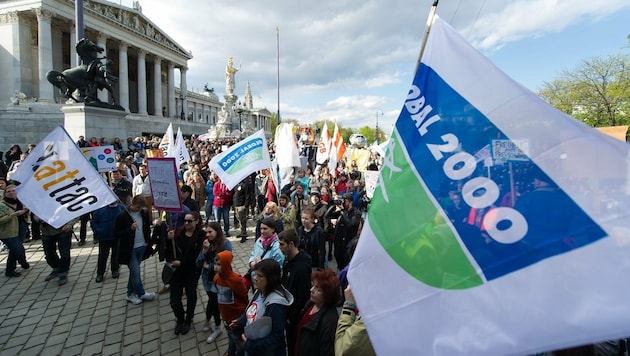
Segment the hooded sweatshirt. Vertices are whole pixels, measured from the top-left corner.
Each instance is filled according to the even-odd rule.
[[[239,318],[238,325],[244,327],[262,316],[269,316],[272,320],[272,328],[271,333],[267,336],[256,340],[247,339],[245,346],[245,351],[251,355],[286,355],[286,340],[285,336],[286,314],[287,308],[292,304],[294,299],[289,291],[282,287],[281,291],[274,291],[265,297],[261,296],[259,291],[257,291],[247,309],[246,313]]]
[[[245,313],[248,302],[248,292],[239,274],[233,271],[232,266],[233,255],[230,251],[224,250],[217,254],[221,262],[221,272],[215,275],[214,279],[218,292],[218,301],[219,309],[222,320],[229,322],[238,318]]]

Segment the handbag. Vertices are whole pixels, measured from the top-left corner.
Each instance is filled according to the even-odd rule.
[[[164,265],[161,276],[162,280],[164,284],[169,284],[174,274],[177,269],[177,267],[173,266],[171,262],[166,262]],[[173,247],[174,261],[176,258],[176,248],[174,238],[172,240]]]

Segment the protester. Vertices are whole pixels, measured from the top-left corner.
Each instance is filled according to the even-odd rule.
[[[25,251],[22,240],[19,236],[19,216],[29,214],[29,210],[24,208],[18,209],[18,203],[16,189],[16,185],[10,184],[4,188],[4,197],[0,205],[0,238],[9,250],[8,256],[6,262],[5,276],[10,277],[18,277],[22,273],[15,271],[18,261],[23,269],[27,269],[31,267],[27,261]]]
[[[249,200],[248,193],[247,177],[234,187],[233,192],[233,204],[235,212],[235,215],[238,219],[240,227],[240,234],[237,236],[241,238],[241,243],[244,243],[247,239],[247,205]]]
[[[119,239],[120,248],[119,251],[118,262],[128,266],[129,270],[129,279],[127,285],[127,295],[126,300],[136,305],[140,304],[144,301],[150,301],[155,299],[155,293],[145,291],[141,277],[140,265],[145,256],[145,250],[150,244],[150,222],[148,213],[145,208],[145,202],[143,197],[138,195],[133,198],[127,211],[124,211],[116,217],[115,224],[115,233]]]
[[[119,278],[118,247],[118,242],[115,227],[115,218],[119,215],[126,209],[116,201],[106,206],[98,209],[92,213],[91,227],[94,234],[94,239],[99,242],[98,251],[97,273],[95,283],[103,282],[108,258],[111,250],[111,261],[110,266],[113,279]]]
[[[294,205],[290,201],[290,199],[286,194],[281,194],[278,200],[278,208],[281,215],[281,219],[283,223],[284,230],[295,229],[296,209]]]
[[[245,352],[250,355],[286,355],[285,327],[286,321],[286,313],[288,306],[293,303],[293,296],[281,285],[281,270],[280,265],[275,259],[265,259],[256,264],[254,278],[258,289],[254,295],[245,313],[240,318],[231,321],[229,327],[233,330],[237,328],[242,330],[264,316],[270,317],[271,321],[271,330],[269,334],[260,338],[254,339],[248,339],[243,333],[242,338],[244,345]]]
[[[52,272],[44,280],[49,281],[59,276],[58,285],[63,287],[68,281],[68,274],[71,262],[71,239],[74,225],[78,219],[72,219],[60,228],[55,228],[40,219],[42,232],[42,243],[45,256],[48,265],[52,268]],[[35,218],[39,219],[37,216]]]
[[[344,291],[345,301],[343,306],[341,315],[339,317],[335,337],[335,355],[351,355],[372,356],[376,355],[368,335],[367,330],[360,315],[350,285]]]
[[[245,313],[248,302],[248,292],[239,274],[233,271],[232,266],[233,254],[229,251],[225,250],[216,255],[214,261],[214,270],[216,274],[213,280],[217,289],[218,299],[218,303],[221,319],[228,325],[233,320],[239,317]],[[228,337],[228,356],[243,355],[243,350],[236,350],[242,334],[228,327],[227,329]],[[215,342],[217,335],[213,333],[206,341],[209,343]]]
[[[312,282],[312,286],[310,290],[310,299],[306,304],[301,314],[297,327],[297,340],[295,354],[301,356],[317,356],[322,355],[335,356],[335,334],[339,316],[337,312],[336,305],[340,297],[340,285],[336,274],[332,270],[328,269],[323,271],[317,271],[313,272],[311,278]]]
[[[123,177],[121,170],[117,169],[117,170],[111,172],[110,176],[111,178],[111,187],[114,192],[122,203],[126,206],[128,206],[131,200],[132,195],[133,187],[132,183],[125,179]]]
[[[302,213],[302,225],[298,230],[299,244],[299,248],[304,250],[312,259],[312,267],[315,269],[321,269],[325,268],[326,260],[326,237],[323,228],[317,224],[318,219],[313,209],[307,206]]]
[[[141,164],[138,168],[139,174],[134,177],[132,185],[132,195],[135,196],[140,195],[144,197],[147,211],[149,215],[150,220],[153,221],[153,201],[150,182],[148,168],[146,164]]]
[[[226,237],[230,237],[229,232],[230,227],[229,216],[230,208],[232,197],[233,192],[227,188],[227,186],[218,178],[213,187],[213,193],[214,197],[213,206],[214,216],[217,222],[223,220],[224,234]]]
[[[213,189],[215,182],[217,178],[216,174],[213,171],[210,176],[205,185],[206,199],[204,213],[205,211],[205,221],[206,225],[209,221],[213,221],[215,218],[213,212],[213,208],[214,196]]]
[[[294,297],[294,301],[287,311],[287,323],[286,330],[289,355],[293,355],[295,350],[297,326],[299,319],[300,313],[310,297],[312,262],[311,258],[305,251],[298,249],[298,237],[294,229],[282,231],[278,236],[279,238],[280,249],[286,258],[285,263],[282,269],[282,284]]]
[[[212,317],[214,317],[215,329],[208,339],[208,343],[213,342],[216,337],[220,335],[222,331],[221,317],[219,311],[217,288],[214,283],[215,269],[214,270],[215,257],[218,253],[225,250],[232,251],[232,246],[230,241],[225,238],[218,223],[212,222],[207,224],[205,231],[205,238],[203,242],[202,249],[197,258],[196,263],[197,267],[202,269],[201,279],[205,291],[208,296],[208,301],[206,309],[206,320],[203,327],[204,333],[212,329],[210,324]]]
[[[257,221],[255,231],[255,237],[257,241],[261,235],[261,225],[263,221],[269,219],[275,222],[274,230],[278,233],[282,232],[284,229],[284,224],[280,212],[276,203],[272,202],[265,203],[265,205]]]
[[[348,263],[348,259],[346,253],[346,247],[352,238],[353,238],[357,235],[361,217],[361,213],[357,209],[353,207],[353,198],[351,195],[347,195],[334,207],[338,216],[334,225],[334,254],[338,270],[343,269]]]
[[[278,237],[276,231],[276,221],[269,218],[261,221],[260,228],[261,233],[260,238],[255,241],[253,248],[248,261],[249,268],[253,270],[252,275],[252,280],[255,274],[255,267],[261,260],[268,259],[275,259],[279,265],[282,266],[284,262],[284,256],[279,247]]]
[[[191,327],[194,315],[197,298],[197,285],[200,274],[196,266],[196,259],[202,249],[205,233],[202,227],[200,214],[195,211],[190,211],[185,215],[183,228],[168,231],[168,241],[166,245],[166,258],[176,269],[170,281],[170,304],[176,318],[176,326],[174,330],[176,336],[180,334],[184,335],[188,333]],[[187,304],[186,310],[184,310],[182,299],[184,290],[186,294]]]

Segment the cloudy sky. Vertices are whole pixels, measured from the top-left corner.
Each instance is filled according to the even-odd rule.
[[[222,0],[146,0],[140,2],[144,14],[159,27],[192,53],[187,80],[189,90],[201,91],[206,82],[221,98],[225,92],[224,74],[227,57],[233,57],[235,65],[242,67],[236,76],[236,93],[242,99],[246,81],[250,82],[255,106],[268,108],[272,113],[277,111],[277,46],[279,42],[280,78],[280,112],[283,119],[293,118],[304,124],[324,119],[335,119],[345,127],[374,126],[378,115],[380,128],[388,134],[397,117],[411,82],[432,0],[338,0],[306,1],[284,0],[267,1],[253,0],[230,1]],[[441,0],[438,7],[438,14],[510,76],[533,91],[539,90],[544,82],[553,80],[561,71],[573,68],[583,59],[619,53],[630,35],[630,2],[626,0]],[[131,6],[131,0],[115,0],[117,4]],[[275,35],[279,26],[279,41]]]

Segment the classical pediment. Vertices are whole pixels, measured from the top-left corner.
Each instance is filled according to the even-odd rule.
[[[84,15],[89,14],[95,17],[100,17],[108,21],[125,28],[148,40],[177,52],[188,59],[192,59],[192,53],[186,50],[178,44],[157,26],[152,21],[142,14],[141,8],[136,9],[124,7],[111,2],[91,0],[84,0]]]

